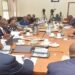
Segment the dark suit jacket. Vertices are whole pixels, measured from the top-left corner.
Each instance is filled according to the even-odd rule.
[[[71,59],[59,62],[52,63],[48,65],[48,68],[47,75],[75,75],[75,58],[73,58]]]
[[[24,20],[22,20],[18,23],[21,25],[25,26],[30,24],[30,23]]]
[[[3,33],[1,29],[0,30],[0,40],[4,34]]]
[[[15,57],[10,55],[0,53],[0,75],[32,75],[33,73],[33,65],[32,61],[31,61],[27,59],[25,60],[23,65],[21,65],[21,64],[17,62]]]
[[[4,28],[3,26],[3,31],[0,29],[0,39],[1,39],[3,35],[4,37],[4,33],[3,32],[4,31],[5,32],[8,34],[10,34],[10,32],[9,28],[5,27]]]

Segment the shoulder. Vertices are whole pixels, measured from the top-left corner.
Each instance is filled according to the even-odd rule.
[[[0,64],[10,64],[16,61],[16,58],[13,56],[6,54],[0,53]]]
[[[75,61],[74,63],[75,59],[68,59],[68,60],[57,62],[52,63],[48,65],[48,68],[47,75],[75,75]]]
[[[20,22],[19,20],[19,23],[23,23],[24,21],[25,20],[21,20]]]
[[[48,64],[48,68],[56,68],[67,65],[70,61],[70,59],[62,61],[61,61],[50,63]]]

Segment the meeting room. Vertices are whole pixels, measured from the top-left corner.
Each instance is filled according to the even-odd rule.
[[[0,75],[75,75],[75,0],[0,0]]]

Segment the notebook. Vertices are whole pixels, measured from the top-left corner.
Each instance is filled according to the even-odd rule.
[[[22,53],[27,52],[27,53],[32,51],[32,46],[28,45],[16,45],[16,47],[13,52],[20,53]]]

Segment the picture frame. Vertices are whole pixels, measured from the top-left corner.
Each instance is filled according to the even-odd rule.
[[[51,2],[59,2],[59,0],[51,0]]]

